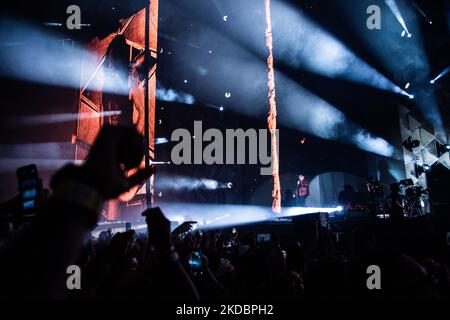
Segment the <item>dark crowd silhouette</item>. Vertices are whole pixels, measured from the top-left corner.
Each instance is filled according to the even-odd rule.
[[[437,236],[432,223],[423,217],[414,222],[376,223],[372,221],[361,230],[347,230],[340,239],[317,222],[311,226],[309,241],[303,241],[301,235],[294,232],[288,235],[271,231],[263,237],[249,230],[231,228],[219,230],[193,230],[194,221],[186,221],[171,232],[170,222],[158,207],[143,212],[148,228],[147,232],[139,233],[133,230],[114,233],[110,230],[102,231],[97,238],[90,234],[98,222],[103,202],[116,197],[133,186],[142,182],[154,173],[154,167],[140,170],[129,178],[124,172],[139,165],[143,157],[143,138],[133,128],[106,126],[100,133],[85,163],[81,166],[68,165],[55,174],[51,182],[52,193],[44,198],[36,215],[2,238],[0,250],[0,294],[2,299],[60,299],[83,300],[120,299],[144,299],[186,301],[222,301],[238,299],[286,300],[333,299],[450,299],[449,249],[444,236]],[[371,265],[379,266],[381,273],[381,290],[369,290],[367,267]],[[81,271],[80,290],[69,290],[67,268],[72,265],[78,266]]]

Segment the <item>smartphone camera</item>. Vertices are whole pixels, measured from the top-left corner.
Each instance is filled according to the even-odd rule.
[[[41,179],[39,179],[36,165],[33,164],[23,167],[17,169],[17,175],[19,187],[20,196],[21,200],[21,209],[25,215],[34,213],[38,206],[41,198],[42,190],[42,183]]]
[[[202,266],[201,253],[198,251],[193,251],[190,255],[188,260],[189,266],[192,272],[196,273],[201,271]]]

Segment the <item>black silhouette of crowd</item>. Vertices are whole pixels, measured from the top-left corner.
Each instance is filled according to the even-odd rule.
[[[113,198],[154,174],[154,168],[141,169],[131,177],[126,177],[125,171],[141,164],[143,139],[134,129],[123,127],[105,127],[100,133],[85,163],[79,167],[68,165],[54,175],[51,184],[52,194],[36,216],[2,241],[0,249],[0,293],[2,300],[15,298],[92,300],[111,299],[142,299],[188,301],[222,301],[238,299],[285,300],[334,299],[405,299],[409,298],[450,299],[449,249],[443,237],[437,236],[418,245],[403,245],[409,234],[414,233],[417,226],[405,229],[397,225],[369,226],[364,233],[348,232],[344,242],[336,240],[328,229],[315,226],[312,241],[305,243],[294,235],[285,235],[272,232],[266,241],[260,241],[254,232],[228,229],[220,230],[192,230],[193,222],[186,222],[171,231],[170,222],[158,207],[143,212],[148,226],[148,233],[138,233],[132,230],[113,234],[110,230],[104,231],[96,238],[89,236],[99,219],[99,209],[105,200]],[[368,290],[367,283],[369,265],[378,265],[381,271],[381,290]],[[81,268],[81,289],[69,290],[67,268],[73,264]],[[420,229],[427,228],[426,235],[433,235],[432,225],[425,220],[420,222]],[[415,240],[423,234],[416,233]]]

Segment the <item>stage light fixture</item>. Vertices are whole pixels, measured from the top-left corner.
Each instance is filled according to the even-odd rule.
[[[225,110],[224,109],[222,106],[218,109],[221,111]]]
[[[450,66],[447,67],[434,78],[431,81],[430,79],[430,84],[433,84],[438,80],[444,76],[448,73],[450,72]]]
[[[429,18],[425,13],[415,1],[410,2],[412,3],[412,4],[421,15],[428,21],[431,26],[432,22]]]
[[[231,189],[233,186],[232,182],[228,182],[227,184],[227,188]]]
[[[169,140],[168,139],[164,137],[159,137],[161,138],[155,138],[155,142],[154,140],[155,145],[164,144],[169,142]]]
[[[415,163],[414,167],[414,171],[413,173],[418,179],[421,174],[431,171],[431,166],[427,164],[419,165],[421,164]]]
[[[403,28],[405,33],[406,33],[408,38],[409,38],[413,35],[410,34],[402,15],[396,1],[394,0],[385,0],[386,5],[388,6],[396,18],[397,20]],[[404,36],[404,34],[402,31],[402,36]]]
[[[405,85],[405,89],[408,89],[410,87],[410,83],[408,81]]]
[[[435,145],[436,143],[437,156],[440,157],[447,152],[449,152],[450,150],[450,145],[448,144],[442,144],[436,140]]]
[[[410,136],[409,138],[402,143],[402,144],[408,151],[412,152],[413,149],[419,147],[420,145],[420,141],[418,140],[412,140],[412,139]]]
[[[230,92],[226,92],[225,95],[226,98],[230,98],[231,97],[231,93]]]

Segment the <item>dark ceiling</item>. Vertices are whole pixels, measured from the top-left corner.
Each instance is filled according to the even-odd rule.
[[[216,106],[264,119],[267,111],[267,93],[259,87],[250,84],[266,80],[265,57],[259,49],[264,49],[265,39],[264,0],[159,0],[158,48],[158,85],[193,95],[196,100],[195,107]],[[401,33],[402,28],[382,0],[348,0],[288,1],[293,9],[304,13],[319,25],[337,38],[363,60],[400,86],[411,81],[411,90],[419,90],[430,81],[419,74],[420,66],[409,65],[410,43],[407,39],[392,35]],[[273,28],[276,76],[282,74],[338,108],[350,119],[377,135],[389,141],[398,133],[397,106],[399,102],[415,108],[415,102],[400,96],[359,84],[323,76],[282,63],[276,58],[281,48],[277,37],[278,27],[275,22]],[[95,36],[105,36],[117,27],[119,18],[130,16],[144,6],[142,0],[119,1],[63,0],[47,0],[36,2],[18,0],[2,4],[2,15],[33,22],[41,25],[45,22],[65,22],[67,5],[78,4],[82,12],[82,22],[92,26],[75,32],[63,28],[53,30],[80,43],[86,43]],[[431,26],[421,15],[404,13],[406,24],[417,24],[416,32],[421,34],[430,74],[434,76],[450,64],[450,2],[442,0],[417,0],[416,2],[433,21]],[[23,95],[23,109],[9,103],[4,108],[6,116],[38,112],[47,113],[57,112],[58,104],[47,97],[46,87],[3,79],[10,96]],[[2,134],[2,143],[55,140],[57,134],[66,141],[70,138],[71,126],[61,126],[52,131],[42,130],[42,137],[38,138],[34,129]],[[450,75],[441,79],[436,86],[435,94],[446,124],[450,121]],[[365,28],[366,15],[365,10],[369,4],[378,4],[383,10],[382,24],[383,29],[377,33]],[[76,93],[68,90],[59,89],[59,102]],[[60,112],[73,112],[73,103],[66,103]],[[255,38],[249,39],[240,35],[250,28]],[[50,103],[39,105],[38,111],[31,102],[42,99]],[[286,92],[286,88],[279,87],[277,93],[281,98]],[[412,1],[397,0],[404,4]]]

